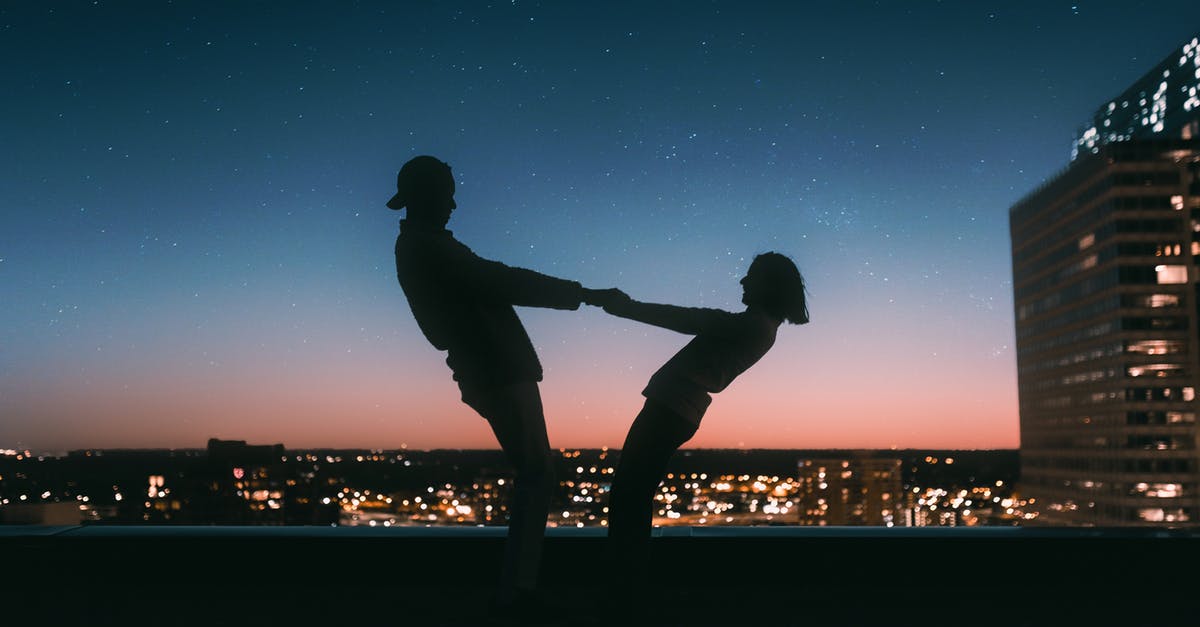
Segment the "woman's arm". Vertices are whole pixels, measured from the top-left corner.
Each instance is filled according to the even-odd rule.
[[[603,308],[609,314],[686,334],[695,335],[716,330],[731,319],[734,314],[718,309],[679,307],[674,305],[647,303],[626,298],[610,300]]]

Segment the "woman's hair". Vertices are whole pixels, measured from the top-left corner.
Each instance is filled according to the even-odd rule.
[[[781,318],[792,324],[804,324],[810,321],[806,304],[806,290],[804,280],[796,265],[786,256],[776,252],[766,252],[756,256],[750,266],[753,271],[762,273],[766,288],[760,296],[761,305],[768,313]]]

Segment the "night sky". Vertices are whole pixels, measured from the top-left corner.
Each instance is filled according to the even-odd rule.
[[[811,324],[782,327],[774,350],[718,396],[690,447],[1014,447],[1019,445],[1007,207],[1068,164],[1072,139],[1099,106],[1200,31],[1200,2],[1182,2],[802,3],[682,2],[342,3],[275,2],[7,3],[0,13],[0,383],[0,448],[200,447],[210,436],[296,446],[451,448],[495,447],[486,423],[460,402],[443,357],[420,334],[396,280],[392,247],[401,213],[385,208],[400,164],[416,154],[433,154],[454,166],[459,208],[448,226],[481,256],[600,287],[618,286],[639,300],[741,310],[739,280],[755,254],[773,249],[792,256],[808,279]],[[542,391],[553,446],[620,447],[648,376],[689,338],[582,308],[579,312],[519,308],[546,370]]]

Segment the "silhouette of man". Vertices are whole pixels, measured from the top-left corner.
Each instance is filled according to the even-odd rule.
[[[509,511],[510,515],[499,588],[495,601],[499,612],[536,613],[542,602],[535,592],[550,499],[556,483],[538,384],[544,374],[532,344],[514,309],[514,305],[574,310],[582,303],[598,304],[612,292],[582,288],[582,284],[480,258],[445,228],[454,209],[455,182],[449,165],[431,156],[417,156],[403,165],[397,176],[397,194],[386,203],[390,209],[408,208],[395,244],[397,275],[417,324],[433,347],[447,352],[446,361],[461,392],[461,400],[487,420],[516,475]]]

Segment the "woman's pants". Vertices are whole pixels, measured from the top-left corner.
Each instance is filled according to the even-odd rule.
[[[668,462],[677,449],[694,435],[698,427],[649,398],[631,426],[621,451],[610,494],[608,537],[615,577],[644,577],[647,572],[645,563],[655,507],[654,496],[665,474]]]

